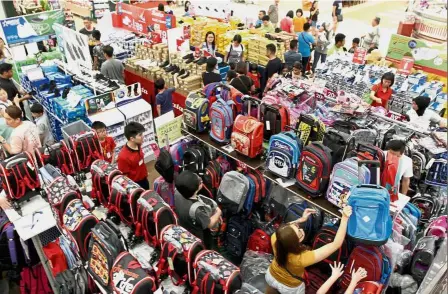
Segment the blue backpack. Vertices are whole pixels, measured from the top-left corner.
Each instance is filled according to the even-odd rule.
[[[295,133],[291,131],[292,132],[286,132],[274,135],[270,138],[267,158],[266,165],[266,169],[278,176],[285,178],[294,178],[303,145],[301,140]]]
[[[422,214],[420,210],[412,203],[408,202],[403,209],[403,211],[405,214],[414,216],[419,222]],[[418,224],[417,222],[416,226]]]
[[[390,276],[392,273],[392,269],[391,262],[388,257],[384,252],[385,251],[380,250],[383,254],[383,263],[382,274],[380,283],[384,285],[388,285],[389,280]]]
[[[211,120],[210,136],[213,140],[219,143],[225,144],[229,143],[232,131],[233,119],[233,111],[231,105],[235,103],[232,101],[227,101],[227,102],[220,98],[218,98],[216,102],[213,103],[210,109],[210,122]]]
[[[246,175],[247,180],[248,178],[249,183],[249,187],[243,208],[246,215],[249,215],[252,210],[255,199],[256,187],[256,185],[254,181],[250,176]]]
[[[303,228],[305,232],[305,237],[304,242],[311,242],[313,239],[315,234],[321,226],[322,220],[322,214],[318,212],[318,214],[310,216],[307,221],[301,228]],[[286,212],[283,217],[283,222],[286,223],[299,219],[303,214],[306,208],[310,208],[307,203],[308,202],[304,201],[300,203],[292,203],[288,208]]]
[[[185,102],[185,108],[183,114],[183,120],[188,128],[196,132],[202,132],[206,130],[209,120],[208,114],[209,112],[209,100],[199,93],[190,93],[187,98]]]

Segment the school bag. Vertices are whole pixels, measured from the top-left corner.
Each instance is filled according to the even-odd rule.
[[[426,157],[423,153],[419,151],[414,149],[411,156],[413,169],[413,177],[418,180],[422,179],[424,175],[427,163]]]
[[[55,277],[58,288],[60,292],[58,293],[82,294],[86,294],[87,284],[87,276],[85,270],[80,267],[75,270],[71,270],[69,269],[64,271],[60,273]]]
[[[33,267],[26,267],[22,270],[21,274],[20,287],[20,293],[25,294],[51,294],[54,292],[51,288],[46,274],[42,264],[39,264]]]
[[[136,236],[143,236],[146,242],[154,247],[160,244],[160,239],[159,241],[160,234],[164,227],[173,224],[177,224],[177,217],[174,212],[168,204],[164,202],[162,198],[154,191],[147,191],[142,193],[137,202],[135,217],[135,224],[136,228],[135,232]]]
[[[269,191],[264,205],[265,211],[269,218],[283,217],[287,210],[289,206],[292,199],[296,197],[294,193],[284,188],[277,184],[272,184]]]
[[[341,120],[337,120],[333,122],[334,123],[330,126],[334,129],[340,132],[342,132],[346,134],[351,135],[352,132],[360,128],[359,127],[355,122]]]
[[[323,219],[321,213],[316,213],[318,214],[311,215],[303,225],[302,223],[300,227],[304,229],[305,235],[304,242],[308,243],[313,239],[315,234],[318,230],[322,224]],[[308,202],[305,201],[301,202],[291,203],[283,217],[283,223],[288,223],[296,220],[300,218],[303,214],[306,208],[309,208]]]
[[[330,149],[319,142],[312,142],[303,149],[299,160],[299,164],[296,175],[296,185],[297,185],[306,192],[310,194],[311,197],[318,197],[326,191],[332,169],[332,160],[331,162],[332,155]]]
[[[155,192],[162,197],[163,200],[172,207],[174,207],[174,197],[175,187],[174,183],[170,183],[166,182],[164,178],[161,176],[154,180],[153,187]]]
[[[174,167],[175,172],[180,172],[181,167],[184,154],[185,150],[190,146],[191,140],[182,139],[172,145],[169,149],[172,159],[173,159]]]
[[[38,167],[40,168],[46,165],[46,164],[50,164],[60,169],[63,174],[68,175],[73,175],[75,172],[75,167],[74,162],[72,158],[73,154],[64,141],[61,141],[50,146],[40,147],[42,148],[36,148],[34,153]]]
[[[272,135],[278,134],[286,130],[286,126],[290,124],[290,117],[288,109],[280,105],[270,105],[266,103],[261,103],[261,111],[263,119],[264,131],[263,139],[268,141]]]
[[[144,190],[136,183],[127,177],[123,175],[118,175],[113,178],[111,184],[110,188],[109,211],[117,214],[122,222],[128,225],[133,224],[136,216],[137,201],[140,197]]]
[[[210,135],[211,139],[221,144],[226,144],[230,142],[230,140],[234,118],[233,117],[233,111],[231,105],[234,101],[227,101],[227,102],[220,98],[218,98],[216,102],[211,106],[210,111],[210,122],[211,120]]]
[[[413,251],[413,255],[410,270],[412,276],[416,281],[421,282],[424,278],[428,270],[432,263],[437,252],[437,243],[438,237],[434,236],[425,236],[420,239],[417,243]]]
[[[359,160],[371,160],[378,161],[380,164],[379,169],[380,167],[380,172],[379,177],[384,169],[385,163],[385,155],[383,150],[376,146],[367,144],[357,143],[357,146],[355,150],[357,156]],[[368,166],[371,175],[370,180],[370,184],[375,184],[380,182],[382,180],[379,178],[377,178],[377,170],[376,172],[377,166]]]
[[[220,82],[215,82],[204,86],[202,92],[210,102],[210,106],[219,98],[221,98],[226,101],[230,99],[230,87]]]
[[[334,165],[344,160],[348,152],[349,151],[355,148],[355,142],[354,138],[347,134],[336,130],[331,128],[327,129],[327,130],[323,139],[323,144],[329,148],[332,152],[332,164]]]
[[[227,226],[225,243],[225,247],[228,253],[232,255],[237,257],[242,258],[246,249],[249,238],[252,233],[253,229],[251,221],[246,218],[239,215],[233,215],[228,221]]]
[[[446,187],[448,183],[448,162],[446,158],[448,153],[443,153],[445,154],[435,156],[434,159],[436,160],[430,162],[427,166],[427,171],[425,181],[426,184],[441,187]]]
[[[60,220],[61,220],[66,207],[67,207],[68,203],[75,199],[82,199],[81,193],[77,187],[73,187],[69,182],[64,176],[59,176],[54,180],[45,188],[48,200],[55,213],[57,214]]]
[[[209,112],[209,100],[201,93],[193,92],[189,93],[185,101],[185,107],[183,113],[183,120],[187,128],[195,132],[204,132],[208,128],[209,118],[208,114]]]
[[[200,146],[195,145],[188,148],[185,152],[183,157],[182,166],[182,170],[188,170],[201,176],[203,175],[210,159],[210,157],[206,149]]]
[[[420,221],[424,224],[429,222],[433,216],[438,215],[440,208],[440,204],[437,198],[431,194],[427,193],[419,193],[417,194],[411,198],[410,202],[416,206],[421,212],[421,216]]]
[[[171,183],[175,182],[174,181],[174,163],[172,159],[171,154],[166,149],[162,148],[158,157],[155,163],[155,170],[164,178],[166,182]]]
[[[261,252],[272,254],[273,252],[271,241],[271,235],[267,231],[260,228],[258,228],[254,230],[254,231],[250,236],[248,240],[247,249],[248,250],[256,251]]]
[[[89,131],[74,135],[69,137],[69,147],[74,153],[74,158],[75,164],[77,171],[84,171],[89,170],[91,165],[95,160],[100,159],[104,159],[101,147],[97,135],[94,131]]]
[[[11,201],[15,204],[25,201],[34,196],[39,194],[41,186],[39,179],[37,168],[32,156],[28,152],[24,152],[6,159],[0,163],[0,176],[2,184],[2,187],[5,192],[7,199]]]
[[[112,164],[105,160],[100,159],[93,162],[91,166],[92,186],[91,197],[98,200],[103,206],[107,208],[109,206],[110,188],[112,180],[115,177],[123,174],[118,169],[117,164]]]
[[[194,262],[195,280],[193,284],[193,290],[192,294],[204,293],[211,294],[228,294],[233,293],[240,289],[242,284],[242,281],[239,268],[225,259],[222,255],[215,251],[209,250],[202,250],[196,257]]]
[[[67,231],[67,235],[75,244],[82,259],[86,260],[88,256],[88,251],[89,241],[92,233],[91,231],[94,226],[98,223],[98,219],[87,210],[83,205],[82,201],[78,199],[73,199],[67,206],[64,212],[63,217],[63,228]]]
[[[113,293],[146,294],[151,294],[155,292],[157,288],[157,280],[155,276],[152,272],[148,273],[148,271],[142,268],[141,264],[128,252],[124,251],[118,255],[113,264],[110,274],[112,289]]]
[[[250,202],[252,203],[248,205],[251,205],[258,204],[263,202],[266,197],[266,180],[261,171],[255,170],[251,169],[247,171],[246,176],[248,178],[249,182],[253,184],[253,192],[251,196],[252,200]],[[251,198],[250,197],[246,197],[245,205],[248,201],[247,198]]]
[[[305,294],[315,294],[324,283],[329,279],[330,275],[329,275],[325,272],[321,271],[320,266],[319,268],[317,264],[306,268],[305,276],[306,278],[305,282],[306,284],[305,290]],[[334,291],[335,285],[334,285],[330,288],[328,293],[335,293]],[[324,265],[330,269],[330,267],[326,264]]]
[[[242,211],[249,187],[249,182],[247,178],[242,174],[235,171],[230,171],[224,175],[220,184],[217,194],[217,203],[221,205],[224,209],[233,214]]]
[[[327,200],[334,205],[341,207],[347,200],[348,195],[352,187],[359,184],[366,184],[370,183],[370,170],[364,165],[360,168],[358,168],[358,162],[357,158],[349,158],[341,162],[337,163],[334,167],[331,174],[330,178],[330,182],[327,190],[326,197]],[[357,173],[361,172],[361,174]]]
[[[294,177],[296,171],[303,146],[301,139],[293,132],[291,131],[278,134],[271,136],[267,153],[266,165],[266,169],[272,173],[278,176],[285,178],[290,178]]]
[[[384,285],[381,284],[377,282],[371,281],[363,281],[365,282],[360,282],[356,287],[355,291],[359,291],[360,294],[381,294],[383,289]]]
[[[446,238],[448,234],[448,216],[446,215],[441,215],[432,221],[426,229],[424,235],[427,236],[435,236],[441,238]]]
[[[325,126],[322,121],[321,121],[313,115],[305,114],[300,114],[299,120],[296,127],[297,131],[300,132],[300,138],[305,146],[315,141],[322,142],[325,134]]]
[[[195,279],[193,265],[195,258],[199,252],[205,249],[204,242],[182,227],[177,225],[169,225],[164,228],[161,233],[161,253],[159,261],[157,265],[158,272],[157,273],[159,277],[164,274],[168,274],[173,282],[174,285],[181,285],[185,283],[192,285]]]
[[[385,187],[388,191],[390,196],[390,200],[393,202],[398,200],[398,193],[399,193],[398,189],[400,182],[400,178],[398,178],[397,174],[399,166],[399,158],[389,153],[388,152],[385,161],[384,168],[381,174],[381,186]]]

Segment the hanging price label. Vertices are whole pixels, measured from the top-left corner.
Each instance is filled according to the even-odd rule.
[[[352,62],[356,64],[364,64],[366,59],[367,51],[366,49],[362,47],[359,47],[355,49],[353,57]]]
[[[336,99],[337,97],[337,93],[336,93],[332,91],[327,88],[324,88],[324,93],[325,97],[332,98],[332,99]]]
[[[414,65],[414,58],[406,56],[403,56],[403,57],[398,67],[398,73],[404,74],[405,75],[409,75],[411,72]]]
[[[321,93],[317,92],[315,92],[315,98],[318,100],[325,100],[325,96]]]

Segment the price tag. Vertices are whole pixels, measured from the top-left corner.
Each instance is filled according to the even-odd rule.
[[[270,121],[267,121],[265,122],[266,126],[266,130],[270,130]]]
[[[167,261],[168,259],[169,268],[172,270],[174,270],[174,265],[171,257],[168,257]]]
[[[325,100],[325,96],[321,93],[317,92],[315,92],[315,98],[318,100]]]

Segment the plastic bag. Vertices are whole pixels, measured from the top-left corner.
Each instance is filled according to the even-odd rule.
[[[243,282],[249,283],[255,277],[261,275],[265,275],[273,259],[274,258],[272,254],[247,250],[244,255],[240,268],[242,278]]]
[[[395,288],[400,288],[401,290],[401,294],[412,294],[417,293],[418,287],[418,285],[416,281],[409,275],[401,275],[397,273],[393,273],[391,276],[390,281],[390,287]]]

